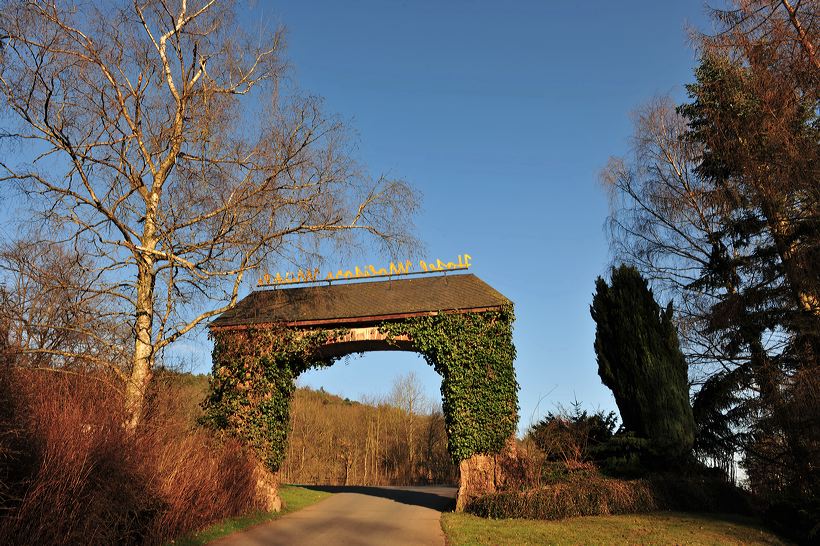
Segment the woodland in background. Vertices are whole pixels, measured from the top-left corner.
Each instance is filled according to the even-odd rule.
[[[458,479],[458,470],[448,451],[444,418],[440,409],[420,400],[418,387],[410,375],[398,379],[391,393],[386,398],[366,403],[347,400],[326,392],[300,388],[295,392],[291,408],[291,428],[286,459],[280,471],[280,477],[285,483],[340,485],[405,485],[456,484]]]

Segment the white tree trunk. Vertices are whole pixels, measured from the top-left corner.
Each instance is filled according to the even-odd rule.
[[[155,355],[154,351],[153,328],[154,294],[156,275],[153,269],[153,259],[148,251],[138,257],[138,271],[136,287],[135,332],[135,344],[131,371],[127,381],[125,391],[126,429],[130,431],[135,430],[143,415],[145,395],[152,376]],[[153,250],[155,243],[152,239],[153,233],[153,221],[147,218],[143,241],[148,240],[147,248]]]

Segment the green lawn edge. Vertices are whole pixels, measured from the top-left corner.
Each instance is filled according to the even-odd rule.
[[[294,512],[327,498],[331,493],[289,485],[282,485],[279,494],[283,502],[282,512],[274,512],[258,511],[226,519],[211,525],[199,531],[171,541],[166,544],[176,546],[201,546],[223,537],[278,518],[286,514]]]
[[[732,515],[676,512],[659,512],[611,516],[588,516],[557,520],[487,519],[467,514],[450,512],[442,514],[441,525],[447,540],[447,546],[467,546],[513,544],[520,546],[548,544],[734,544],[781,545],[790,543],[767,530],[755,520]]]

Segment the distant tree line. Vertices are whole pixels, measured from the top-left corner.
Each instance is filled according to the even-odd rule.
[[[447,449],[447,438],[442,411],[422,396],[417,380],[411,375],[398,378],[388,397],[367,402],[351,401],[326,392],[302,388],[296,390],[291,409],[291,427],[286,458],[280,472],[281,479],[288,483],[337,485],[401,485],[452,484],[457,482],[458,472]]]

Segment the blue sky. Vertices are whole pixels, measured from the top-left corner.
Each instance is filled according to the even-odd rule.
[[[372,171],[406,179],[423,193],[423,208],[415,222],[429,258],[451,259],[464,251],[474,256],[473,272],[512,300],[516,306],[515,336],[522,428],[559,404],[578,399],[591,408],[615,409],[614,399],[598,378],[593,348],[594,324],[588,312],[595,276],[606,273],[610,259],[604,229],[608,203],[596,176],[609,157],[627,152],[631,111],[654,95],[671,93],[679,102],[684,96],[683,84],[690,82],[696,58],[687,38],[686,25],[706,30],[709,24],[702,1],[650,2],[529,2],[348,0],[259,3],[257,10],[263,21],[287,26],[288,50],[299,85],[326,98],[327,109],[344,117],[358,133],[360,158]],[[417,355],[402,353],[373,353],[304,376],[299,382],[354,398],[387,392],[395,375],[415,370],[431,398],[438,398],[439,378]]]

